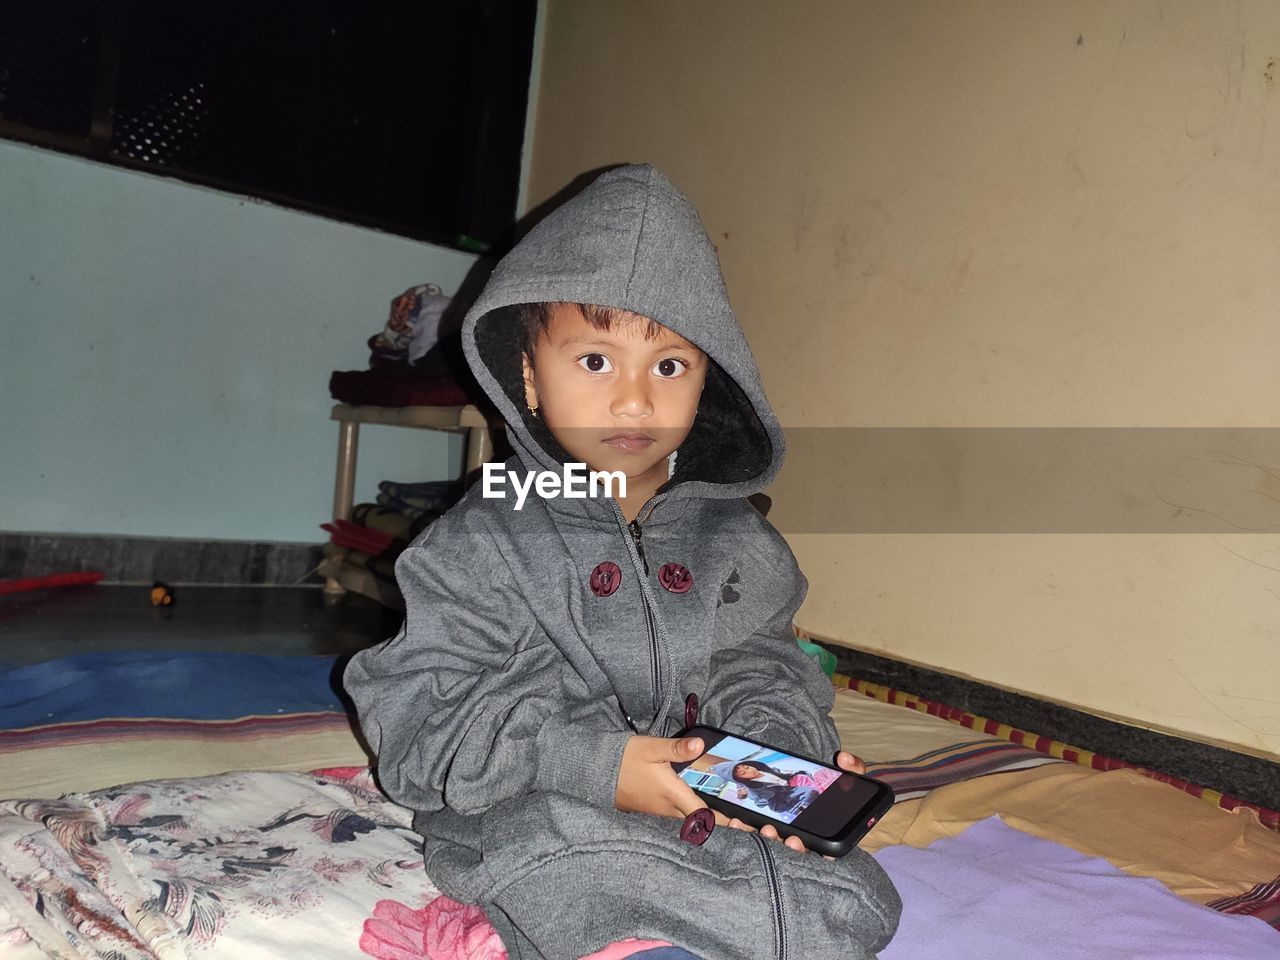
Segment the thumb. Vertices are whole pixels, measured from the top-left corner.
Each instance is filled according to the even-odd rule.
[[[675,762],[682,762],[694,759],[702,754],[704,747],[702,739],[697,737],[689,737],[671,740],[671,759]]]

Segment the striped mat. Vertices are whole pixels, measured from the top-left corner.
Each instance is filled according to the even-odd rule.
[[[1064,760],[1097,770],[1129,769],[1193,795],[1212,805],[1228,811],[1243,808],[1253,811],[1263,825],[1270,829],[1280,831],[1280,813],[1230,796],[1202,785],[1196,784],[1156,771],[1070,745],[930,700],[887,687],[837,673],[832,679],[836,687],[850,689],[886,703],[899,705],[945,719],[968,729],[1001,739],[1048,757]]]
[[[881,762],[867,762],[867,774],[887,783],[894,789],[896,802],[917,798],[945,785],[993,773],[1023,769],[1061,761],[1007,741],[987,737],[978,739],[968,738],[960,742],[926,752],[910,759]]]
[[[1206,904],[1210,908],[1224,913],[1251,916],[1264,921],[1280,931],[1280,876],[1274,880],[1258,885],[1245,893],[1237,896],[1218,899]]]

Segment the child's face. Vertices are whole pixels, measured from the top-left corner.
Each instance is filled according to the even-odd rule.
[[[664,326],[655,340],[644,339],[649,320],[630,313],[606,331],[596,330],[573,304],[552,304],[549,330],[538,340],[532,364],[527,354],[524,359],[525,397],[567,452],[593,470],[623,471],[631,484],[637,481],[655,488],[667,479],[666,459],[684,440],[692,427],[706,375],[707,358],[701,350]]]

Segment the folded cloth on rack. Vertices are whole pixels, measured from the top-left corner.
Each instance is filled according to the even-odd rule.
[[[373,503],[363,503],[353,506],[351,518],[353,522],[370,529],[380,531],[407,542],[415,538],[425,527],[431,518],[411,518],[397,511],[391,510]]]
[[[406,303],[410,317],[411,339],[408,349],[408,360],[416,362],[426,355],[439,340],[441,319],[452,302],[450,297],[443,294],[441,288],[434,284],[425,284],[413,288],[393,302],[393,310],[398,303]]]
[[[330,377],[329,390],[333,399],[346,404],[395,407],[408,406],[463,406],[471,402],[464,385],[448,373],[439,370],[425,371],[402,361],[382,364],[369,370],[353,371],[334,371]]]
[[[340,546],[332,542],[323,545],[322,551],[326,559],[337,559],[347,565],[367,570],[376,577],[393,585],[397,585],[394,568],[398,553],[373,556],[364,551]]]
[[[450,504],[463,494],[463,483],[457,478],[416,482],[382,481],[379,485],[380,490],[396,496],[440,497]]]
[[[319,526],[331,535],[331,543],[338,546],[364,552],[372,556],[379,556],[393,549],[396,554],[402,551],[407,542],[397,542],[397,538],[385,532],[368,528],[349,520],[339,519]]]
[[[1226,915],[1179,898],[1156,880],[1125,874],[1107,862],[1011,828],[993,816],[924,848],[889,846],[874,854],[903,897],[903,913],[896,936],[880,954],[881,960],[944,956],[956,960],[998,957],[1034,957],[1038,960],[1073,960],[1085,954],[1094,960],[1173,960],[1177,958],[1204,960],[1254,960],[1280,956],[1280,937],[1261,919]]]
[[[428,352],[439,339],[440,320],[451,301],[436,284],[428,283],[411,287],[391,300],[388,322],[382,331],[369,339],[372,365],[389,359],[416,361]]]
[[[379,493],[376,498],[376,505],[386,510],[398,513],[414,522],[425,524],[441,515],[444,511],[432,510],[426,510],[384,493]]]
[[[421,483],[406,483],[391,481],[383,481],[379,483],[379,491],[392,501],[411,509],[432,512],[443,513],[452,507],[460,498],[463,492],[463,486],[458,480],[432,481]]]
[[[381,333],[368,338],[367,344],[370,350],[370,359],[369,364],[371,368],[388,363],[403,362],[407,360],[407,353],[406,349],[389,346]]]

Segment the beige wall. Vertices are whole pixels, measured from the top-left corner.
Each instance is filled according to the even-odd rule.
[[[528,196],[536,204],[585,170],[607,163],[647,159],[664,169],[697,204],[721,255],[729,288],[785,427],[1280,427],[1280,2],[959,2],[548,0]],[[812,585],[799,622],[817,635],[1151,726],[1280,756],[1280,536],[1272,534],[861,534],[788,534]],[[773,490],[780,529],[825,464],[793,457]],[[1280,477],[1280,451],[1242,480],[1255,494]]]

